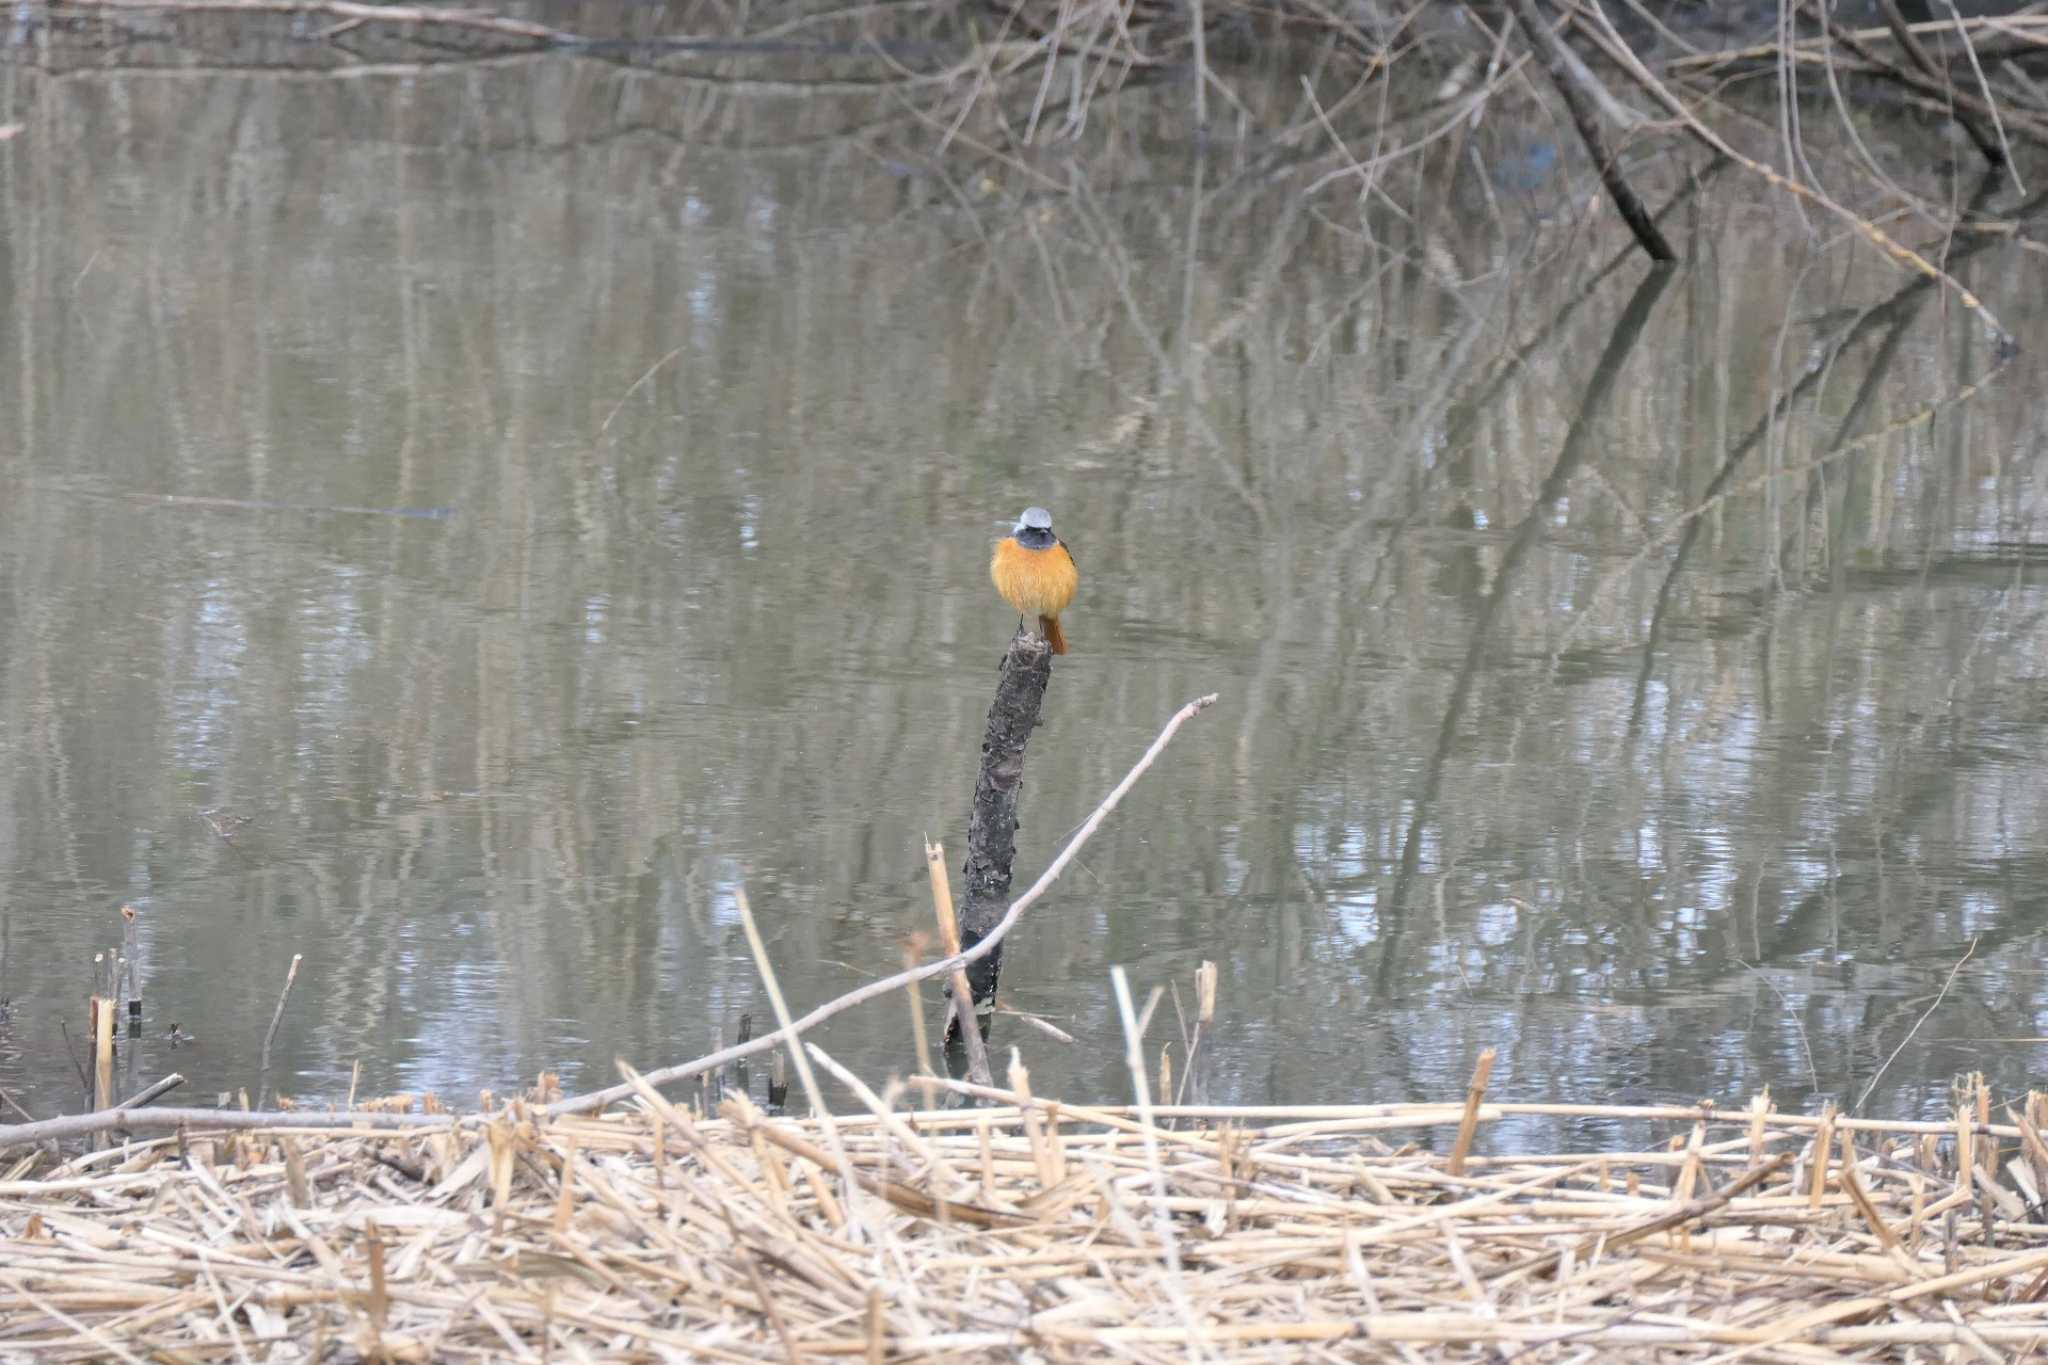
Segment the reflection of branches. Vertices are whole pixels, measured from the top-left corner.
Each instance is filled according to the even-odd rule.
[[[1925,296],[1928,281],[1920,280],[1909,285],[1890,305],[1868,311],[1837,340],[1826,363],[1811,366],[1796,384],[1782,393],[1745,436],[1732,447],[1703,496],[1709,501],[1718,498],[1767,433],[1777,427],[1800,397],[1821,382],[1839,357],[1853,347],[1881,316],[1889,319],[1889,327],[1827,455],[1838,453],[1847,442],[1847,432],[1860,416],[1890,365],[1899,340]],[[1661,581],[1644,639],[1623,752],[1631,750],[1639,737],[1656,658],[1674,598],[1674,590],[1706,520],[1697,517],[1687,522]],[[1817,463],[1811,471],[1817,485],[1825,466]]]
[[[1501,289],[1420,367],[1431,378],[1402,428],[1385,442],[1389,448],[1407,451],[1434,444],[1451,451],[1462,450],[1496,399],[1535,356],[1554,353],[1556,340],[1585,303],[1597,296],[1599,284],[1638,255],[1632,244],[1615,252],[1517,349],[1487,372],[1482,382],[1460,393],[1459,386],[1474,368],[1470,353],[1510,291]],[[1450,461],[1431,461],[1420,474],[1413,508],[1403,513],[1385,507],[1386,485],[1361,501],[1356,516],[1330,540],[1319,561],[1331,571],[1328,585],[1277,594],[1281,613],[1301,601],[1374,601],[1387,577],[1399,567],[1410,532],[1426,520],[1422,506],[1430,489],[1450,466]],[[1332,624],[1336,665],[1317,677],[1335,695],[1349,685],[1358,634],[1371,628],[1371,613],[1339,612]],[[1355,545],[1368,528],[1383,529],[1367,580],[1355,589],[1340,588],[1336,577],[1360,558]],[[1660,222],[1690,200],[1729,163],[1718,158],[1697,172],[1655,212]],[[1330,889],[1357,890],[1377,875],[1328,883]],[[1351,743],[1352,724],[1329,734],[1332,744]],[[1247,726],[1259,713],[1257,708],[1247,707]],[[1285,629],[1275,629],[1269,640],[1286,638]]]
[[[1592,429],[1626,361],[1641,336],[1654,305],[1673,277],[1669,269],[1653,269],[1640,284],[1619,319],[1585,389],[1583,399],[1553,466],[1500,558],[1490,590],[1475,615],[1469,640],[1410,819],[1393,888],[1383,903],[1387,926],[1375,986],[1382,995],[1389,991],[1398,966],[1398,951],[1409,891],[1419,866],[1422,833],[1433,816],[1445,765],[1482,662],[1494,618],[1514,585],[1516,570],[1590,448]]]
[[[1908,281],[1887,300],[1868,309],[1835,338],[1822,362],[1810,365],[1799,380],[1783,391],[1725,456],[1719,470],[1702,495],[1698,508],[1710,507],[1729,495],[1732,481],[1767,433],[1781,424],[1796,403],[1824,380],[1838,361],[1878,328],[1888,329],[1830,446],[1807,466],[1811,480],[1818,481],[1827,463],[1863,443],[1850,437],[1885,376],[1903,334],[1936,281],[1924,276]],[[1627,732],[1627,744],[1632,747],[1638,738],[1657,651],[1668,617],[1676,586],[1705,522],[1696,509],[1688,513],[1673,557],[1662,579],[1645,638]],[[1982,250],[1993,238],[1981,235],[1948,253],[1952,266]],[[1996,177],[1985,177],[1965,213],[1980,209],[1997,187]],[[2048,205],[2048,194],[2031,200],[2016,216],[2024,218]]]
[[[1489,410],[1495,397],[1517,375],[1532,356],[1543,352],[1579,308],[1596,294],[1599,286],[1616,270],[1637,256],[1637,249],[1631,245],[1615,252],[1605,264],[1596,270],[1537,332],[1500,365],[1470,399],[1460,401],[1446,434],[1447,445],[1461,446],[1482,414]],[[1692,176],[1652,216],[1652,221],[1660,223],[1674,210],[1686,202],[1729,164],[1726,158],[1716,157]]]
[[[2008,366],[2017,352],[2003,345],[1992,368],[1954,391],[1857,438],[1842,441],[1801,464],[1766,471],[1738,484],[1733,481],[1744,458],[1800,397],[1823,379],[1834,359],[1871,329],[1917,307],[1921,293],[1934,287],[1936,280],[1926,277],[1909,282],[1893,297],[1862,315],[1831,347],[1827,362],[1811,366],[1798,382],[1780,394],[1747,435],[1738,442],[1700,500],[1671,518],[1664,528],[1592,586],[1581,609],[1560,634],[1550,653],[1549,671],[1554,676],[1568,648],[1594,615],[1593,607],[1655,551],[1675,538],[1690,539],[1698,535],[1696,523],[1732,499],[1762,490],[1779,479],[1798,476],[1815,477],[1829,465],[1870,448],[1887,437],[1933,421],[1935,417],[1976,397]],[[1971,253],[1995,238],[1987,235],[1949,253],[1952,261]],[[2048,205],[2048,193],[2023,205],[2019,217],[2032,217]]]
[[[1428,368],[1436,377],[1425,401],[1418,404],[1405,428],[1389,444],[1396,449],[1417,449],[1441,419],[1444,449],[1462,450],[1482,417],[1533,356],[1546,353],[1567,323],[1598,291],[1599,284],[1638,255],[1632,244],[1616,252],[1520,347],[1492,370],[1472,393],[1452,395],[1449,391],[1468,369],[1467,355],[1489,317],[1486,312],[1475,313],[1467,325]],[[1372,600],[1385,576],[1397,564],[1407,533],[1423,519],[1418,509],[1397,520],[1380,548],[1371,577],[1358,594],[1362,600]],[[1655,213],[1654,220],[1661,221],[1693,196],[1728,163],[1718,158],[1698,172]],[[1329,560],[1333,565],[1350,562],[1354,537],[1378,516],[1378,506],[1369,503],[1333,543]],[[1419,493],[1425,493],[1445,464],[1437,461],[1426,469]],[[1347,662],[1354,656],[1348,638],[1337,656]],[[1357,629],[1356,618],[1347,618],[1339,630]]]
[[[1168,352],[1163,337],[1148,324],[1131,288],[1132,269],[1120,245],[1110,238],[1099,212],[1084,212],[1078,220],[1089,232],[1103,259],[1112,263],[1111,274],[1133,332],[1145,345],[1158,369],[1159,389],[1147,399],[1148,407],[1156,409],[1169,397],[1200,398],[1201,366],[1216,338],[1226,334],[1232,317],[1227,315],[1214,337],[1200,341],[1183,337],[1189,363],[1178,366]],[[1263,535],[1270,524],[1270,511],[1263,494],[1228,457],[1229,444],[1220,437],[1200,408],[1191,402],[1185,405],[1185,414],[1193,432],[1245,506]],[[1284,219],[1273,226],[1268,241],[1268,258],[1253,278],[1262,287],[1279,278],[1282,264],[1294,240],[1294,223],[1301,201],[1290,199]],[[1085,181],[1076,181],[1087,208],[1093,205]],[[1181,302],[1185,311],[1190,300],[1184,290]],[[1184,328],[1189,320],[1184,311],[1179,321]],[[1192,199],[1199,206],[1199,192]]]
[[[1642,63],[1602,14],[1595,11],[1597,27],[1581,12],[1580,17],[1604,51],[1650,96],[1662,104],[1699,143],[1732,159],[1773,186],[1828,212],[1888,257],[1951,291],[1959,303],[1978,317],[2007,350],[2013,343],[2009,333],[1978,297],[1944,269],[1881,230],[1873,222],[1811,186],[1789,178],[1777,170],[1741,152],[1701,120],[1696,113]]]

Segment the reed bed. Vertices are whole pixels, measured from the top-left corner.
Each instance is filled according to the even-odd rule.
[[[2048,1163],[2039,1096],[1993,1123],[1981,1089],[1949,1123],[1889,1123],[1776,1113],[1763,1098],[1744,1111],[1490,1104],[1481,1101],[1287,1109],[1074,1107],[1010,1090],[926,1079],[921,1109],[855,1086],[867,1109],[841,1117],[778,1118],[737,1094],[701,1117],[633,1077],[635,1101],[600,1114],[548,1116],[536,1096],[394,1130],[352,1126],[184,1130],[51,1164],[38,1150],[0,1174],[0,1358],[164,1360],[430,1359],[897,1360],[989,1356],[1066,1359],[2026,1359],[2048,1343],[2048,1226],[2036,1209]],[[1601,1117],[1669,1137],[1644,1150],[1477,1156],[1500,1119],[1535,1114]]]

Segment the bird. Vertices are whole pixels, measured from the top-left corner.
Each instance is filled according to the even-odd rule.
[[[1073,600],[1079,584],[1078,570],[1067,546],[1053,533],[1051,514],[1041,506],[1026,507],[1009,534],[996,544],[990,564],[990,576],[1000,596],[1025,618],[1037,617],[1039,631],[1055,655],[1068,653],[1058,616]]]

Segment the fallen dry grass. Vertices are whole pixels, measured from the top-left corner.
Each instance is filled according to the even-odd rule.
[[[979,1108],[905,1110],[868,1093],[866,1112],[829,1119],[772,1118],[741,1097],[700,1118],[642,1085],[632,1107],[549,1119],[529,1100],[426,1128],[187,1132],[82,1156],[36,1174],[19,1161],[0,1186],[0,1358],[277,1361],[315,1358],[898,1359],[1023,1354],[1035,1359],[1582,1358],[1812,1360],[2024,1359],[2048,1342],[2048,1228],[2035,1211],[2048,1154],[2038,1136],[2041,1099],[1993,1124],[1981,1091],[1946,1125],[1776,1114],[1761,1100],[1746,1112],[1457,1103],[1281,1109],[1087,1109],[991,1090]],[[1645,1151],[1455,1158],[1401,1143],[1535,1113],[1609,1116],[1670,1132],[1670,1144]]]

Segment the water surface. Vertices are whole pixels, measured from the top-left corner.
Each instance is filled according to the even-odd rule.
[[[788,107],[718,104],[591,60],[556,58],[335,81],[0,68],[15,135],[0,150],[0,862],[0,1088],[38,1116],[74,1108],[91,964],[135,905],[147,1028],[122,1061],[136,1085],[175,1068],[197,1102],[249,1087],[287,964],[304,955],[268,1084],[307,1103],[406,1089],[465,1103],[555,1069],[571,1091],[702,1052],[770,1013],[735,910],[746,887],[791,1000],[805,1007],[892,969],[932,920],[920,841],[942,839],[957,869],[993,669],[1013,625],[986,582],[988,545],[1026,503],[1050,506],[1085,576],[1027,772],[1018,872],[1028,882],[1186,699],[1219,692],[1011,941],[1003,996],[1075,1036],[1067,1046],[1005,1019],[1041,1093],[1111,1101],[1130,1092],[1108,970],[1189,994],[1200,961],[1222,964],[1222,1024],[1203,1074],[1211,1098],[1242,1103],[1450,1098],[1493,1045],[1496,1095],[1567,1100],[1846,1101],[1895,1116],[1937,1111],[1955,1072],[1983,1068],[2010,1095],[2048,1062],[2043,925],[2044,413],[2033,355],[1954,402],[1996,359],[1972,315],[1729,170],[1690,194],[1673,158],[1647,172],[1688,263],[1660,281],[1584,205],[1595,181],[1572,149],[1493,124],[1455,161],[1407,164],[1390,189],[1435,209],[1403,222],[1340,184],[1307,198],[1249,147],[1191,145],[1167,116],[1074,194],[915,152],[914,126],[885,146]],[[1960,242],[1953,267],[2020,338],[2043,337],[2043,258],[2004,235]],[[819,1040],[878,1083],[913,1062],[901,1000],[842,1015]],[[1147,1053],[1180,1036],[1171,1000],[1155,1016]]]

